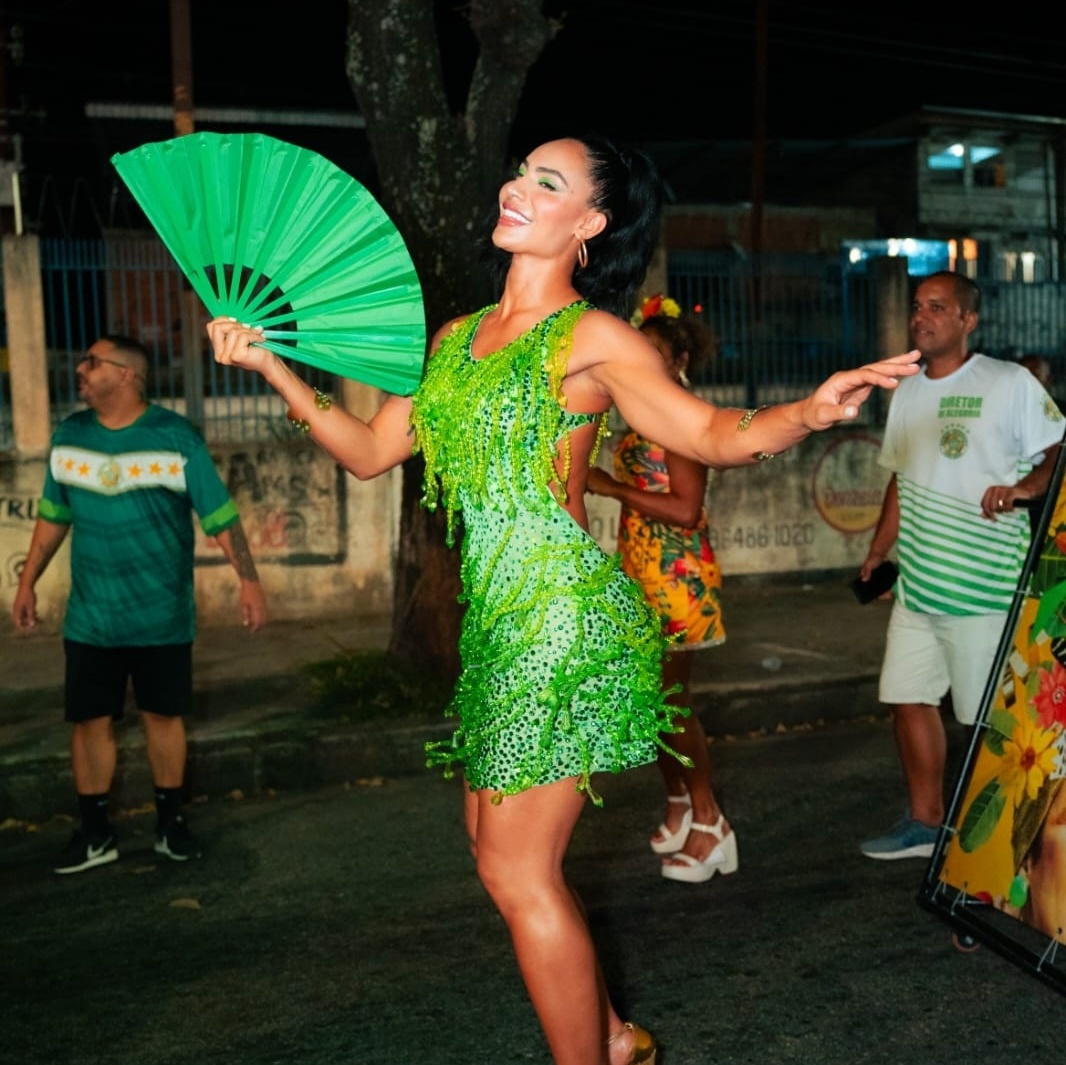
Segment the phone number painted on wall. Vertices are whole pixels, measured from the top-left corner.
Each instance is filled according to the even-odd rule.
[[[728,548],[742,548],[748,550],[789,547],[804,547],[814,544],[815,528],[812,522],[782,523],[712,527],[708,530],[711,547],[716,551]]]

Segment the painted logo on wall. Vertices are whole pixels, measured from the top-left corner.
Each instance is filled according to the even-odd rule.
[[[873,437],[860,434],[840,438],[829,444],[815,466],[812,481],[812,495],[818,512],[828,525],[842,533],[857,534],[870,532],[877,523],[887,482],[890,476],[889,472],[878,465],[881,443]]]

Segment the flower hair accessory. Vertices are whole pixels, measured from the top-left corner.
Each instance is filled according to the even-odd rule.
[[[651,317],[661,316],[678,319],[681,315],[681,307],[676,301],[660,293],[645,298],[633,318],[633,324],[638,326]]]

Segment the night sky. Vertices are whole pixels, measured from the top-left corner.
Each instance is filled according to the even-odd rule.
[[[971,5],[830,3],[826,0],[768,0],[765,130],[769,138],[825,139],[851,136],[925,105],[1066,117],[1066,19],[1034,5],[1017,5],[1014,23],[1003,8],[991,19]],[[629,142],[751,139],[755,125],[756,0],[680,0],[652,3],[621,0],[546,0],[545,9],[562,18],[562,29],[530,73],[516,126],[516,141],[523,147],[564,131],[603,130]],[[67,189],[80,173],[91,182],[103,165],[97,136],[83,118],[85,102],[172,103],[168,0],[0,0],[0,23],[10,39],[13,25],[21,29],[20,56],[7,55],[4,86],[12,131],[20,134],[28,181]],[[343,69],[346,0],[191,0],[194,104],[204,107],[356,109]],[[459,0],[437,1],[441,35],[456,71],[452,82],[458,100],[471,50]]]

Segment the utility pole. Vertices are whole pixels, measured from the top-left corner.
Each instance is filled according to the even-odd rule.
[[[191,38],[189,0],[170,0],[170,21],[175,134],[179,136],[194,132],[194,123],[192,76]]]
[[[11,227],[18,236],[23,230],[19,178],[19,172],[21,160],[18,139],[12,131],[12,118],[15,113],[9,106],[8,70],[11,63],[17,65],[21,62],[23,47],[21,26],[8,24],[6,5],[0,4],[0,204],[5,208],[12,208],[13,220]],[[5,209],[3,223],[0,227],[4,232],[8,231],[7,211]]]
[[[191,134],[194,130],[192,59],[189,0],[170,0],[170,20],[174,114],[174,131],[177,136]],[[183,384],[186,416],[196,425],[203,427],[205,418],[203,353],[203,308],[192,289],[185,285],[182,294],[183,303],[182,348]]]
[[[755,75],[753,117],[750,244],[752,253],[757,256],[763,249],[763,222],[765,191],[767,83],[767,0],[758,0],[756,7],[755,36]]]
[[[763,292],[762,263],[764,218],[766,151],[767,67],[767,0],[757,0],[755,18],[754,84],[750,229],[749,240],[752,268],[750,322],[751,348],[746,365],[746,403],[755,407],[756,383],[762,358],[762,296]]]

